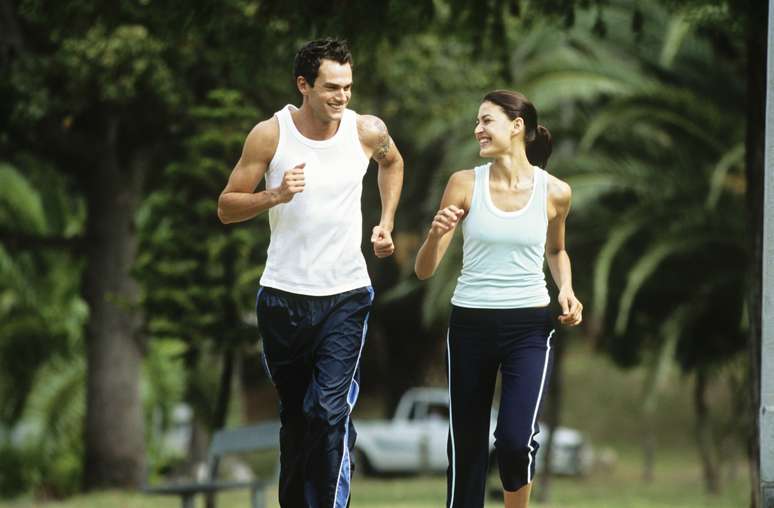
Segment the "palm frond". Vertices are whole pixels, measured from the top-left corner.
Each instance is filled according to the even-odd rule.
[[[21,265],[18,260],[13,257],[0,244],[0,280],[2,280],[2,286],[11,290],[17,295],[17,299],[19,303],[32,304],[36,301],[36,296],[29,281],[29,275],[26,270]]]
[[[47,448],[56,447],[59,440],[79,439],[85,413],[86,362],[83,357],[61,358],[46,365],[39,373],[24,414],[23,421],[32,427],[40,430],[37,439],[42,447]]]
[[[581,210],[595,205],[602,196],[615,192],[630,192],[640,196],[650,195],[656,191],[657,182],[668,177],[657,171],[648,161],[630,156],[609,156],[602,152],[597,151],[578,154],[572,157],[562,158],[556,160],[553,167],[556,171],[568,175],[563,178],[573,188],[573,207]]]
[[[669,21],[667,29],[659,58],[659,63],[666,68],[670,68],[674,65],[675,58],[680,50],[686,38],[691,32],[691,25],[686,20],[684,16],[676,13]]]
[[[666,387],[670,378],[673,374],[675,364],[674,356],[681,333],[685,328],[686,322],[690,314],[690,304],[683,304],[670,314],[665,321],[660,330],[662,338],[657,353],[649,364],[644,388],[643,405],[643,412],[649,416],[656,412],[659,397]]]
[[[556,108],[570,100],[583,101],[594,99],[602,95],[625,95],[631,93],[630,84],[599,73],[591,69],[556,69],[532,74],[527,81],[522,82],[519,86],[530,99],[530,100],[544,108]]]
[[[607,308],[609,281],[611,269],[616,256],[624,246],[626,242],[646,224],[647,216],[638,208],[624,216],[621,220],[610,232],[607,240],[600,251],[594,264],[593,281],[593,292],[592,317],[596,323],[604,323]]]
[[[673,255],[695,249],[708,241],[705,235],[695,233],[691,235],[681,236],[670,235],[655,242],[638,260],[630,270],[625,288],[622,293],[620,300],[620,306],[614,329],[617,335],[623,335],[628,325],[630,315],[636,296],[644,285],[657,270],[663,261]]]
[[[7,224],[13,224],[22,230],[33,233],[44,234],[47,229],[47,223],[44,208],[38,192],[16,168],[6,163],[0,163],[0,219]]]
[[[685,101],[680,102],[680,109],[676,109],[677,103],[675,95],[676,91],[661,91],[670,100],[664,100],[660,97],[648,96],[628,97],[612,103],[601,111],[590,123],[579,145],[580,151],[588,151],[602,134],[610,130],[629,131],[631,127],[643,122],[656,126],[674,129],[689,136],[711,150],[723,143],[713,135],[711,130],[707,129],[707,125],[720,118],[720,114],[706,104],[701,105],[702,111],[699,117],[687,114],[688,106]],[[699,104],[692,105],[698,109]],[[688,94],[680,93],[684,97]]]
[[[741,165],[744,163],[745,149],[744,143],[738,143],[729,149],[721,158],[716,165],[712,173],[710,184],[710,188],[706,200],[706,208],[711,209],[715,208],[721,195],[726,178],[726,176],[731,168],[737,165]]]

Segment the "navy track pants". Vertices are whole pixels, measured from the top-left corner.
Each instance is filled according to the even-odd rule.
[[[489,459],[489,439],[492,399],[498,370],[502,378],[502,388],[495,434],[495,444],[502,483],[505,490],[514,491],[531,482],[535,473],[535,461],[538,445],[534,438],[539,431],[537,420],[551,370],[551,339],[554,331],[552,318],[548,307],[512,309],[472,309],[453,306],[447,337],[447,369],[450,397],[450,423],[448,445],[449,467],[447,473],[447,508],[483,508]]]
[[[257,314],[267,370],[278,393],[281,425],[280,436],[280,462],[279,503],[284,508],[341,508],[349,505],[352,462],[351,456],[357,436],[350,417],[359,393],[359,364],[365,339],[368,318],[373,299],[373,291],[370,286],[330,296],[314,296],[300,295],[265,287],[258,291]]]

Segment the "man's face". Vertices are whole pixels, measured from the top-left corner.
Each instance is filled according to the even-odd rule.
[[[302,76],[297,78],[298,88],[307,101],[314,115],[322,122],[332,122],[340,120],[351,96],[352,84],[352,70],[350,64],[341,64],[331,60],[323,59],[320,65],[317,77],[312,87]]]

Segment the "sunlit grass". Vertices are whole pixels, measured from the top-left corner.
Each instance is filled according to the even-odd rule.
[[[645,428],[640,410],[643,370],[623,371],[614,367],[605,359],[588,351],[581,343],[575,343],[568,352],[565,365],[563,422],[584,431],[591,439],[598,452],[605,451],[610,463],[595,468],[592,474],[584,478],[552,478],[549,503],[532,505],[547,508],[739,508],[747,506],[749,485],[746,464],[740,453],[735,457],[727,457],[723,471],[723,490],[719,496],[708,496],[704,491],[696,448],[693,439],[693,420],[690,395],[690,381],[676,373],[672,389],[662,397],[657,414],[650,424],[656,443],[653,482],[644,483],[640,443]],[[446,488],[444,476],[425,477],[373,478],[355,478],[353,486],[352,508],[435,508],[444,506]],[[181,504],[179,498],[110,491],[73,497],[63,502],[37,501],[29,497],[0,503],[1,508],[178,508]],[[247,490],[225,493],[218,496],[218,506],[231,508],[250,507]],[[269,508],[278,508],[273,485],[266,492]],[[715,409],[724,407],[722,389],[712,398]],[[503,504],[491,496],[485,505],[490,508]],[[499,481],[494,474],[489,483],[495,490]],[[535,494],[541,487],[542,476],[537,476]],[[196,508],[205,506],[200,499]]]
[[[635,453],[623,452],[618,461],[609,471],[597,471],[584,479],[554,478],[551,485],[551,498],[548,504],[532,504],[546,508],[738,508],[746,506],[748,483],[746,473],[742,468],[735,479],[727,481],[722,494],[718,496],[708,496],[703,491],[699,468],[691,455],[682,451],[666,453],[656,464],[654,482],[646,485],[641,479],[641,466]],[[355,479],[351,507],[382,508],[434,508],[443,506],[445,498],[445,477],[420,477],[380,479]],[[139,493],[106,492],[75,497],[62,502],[46,502],[23,499],[0,504],[1,508],[178,508],[181,502],[175,497],[149,496]],[[225,493],[218,496],[218,507],[249,507],[247,491]],[[268,507],[278,508],[273,486],[267,490]],[[501,506],[501,502],[491,496],[487,501],[486,507]],[[200,500],[196,507],[203,507],[204,503]],[[540,488],[539,477],[535,489]],[[493,477],[492,486],[496,485]]]

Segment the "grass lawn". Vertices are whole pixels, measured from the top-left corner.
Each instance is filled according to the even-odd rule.
[[[591,353],[583,343],[577,342],[568,349],[565,365],[563,423],[581,429],[589,436],[597,452],[604,451],[614,459],[605,467],[598,467],[587,478],[556,478],[552,479],[550,503],[532,505],[543,508],[740,508],[748,506],[749,484],[745,459],[739,454],[725,457],[722,494],[708,497],[703,490],[700,467],[693,437],[694,427],[691,396],[692,380],[675,372],[670,381],[670,389],[661,397],[655,417],[649,419],[647,424],[656,441],[654,481],[648,485],[642,482],[642,456],[639,446],[646,427],[641,411],[644,372],[641,368],[623,372],[598,355]],[[355,478],[352,502],[352,508],[441,508],[445,500],[445,477],[373,478]],[[47,502],[26,498],[0,502],[0,508],[179,508],[180,502],[177,497],[147,496],[140,493],[106,492],[74,497],[61,502]],[[249,507],[247,491],[236,491],[218,496],[218,506],[232,508]],[[730,406],[723,387],[719,386],[710,394],[714,413],[721,418]],[[267,493],[270,508],[278,507],[273,486]],[[503,506],[500,500],[489,498],[486,507]],[[540,488],[541,476],[536,479],[535,493]],[[499,485],[499,479],[492,477],[491,486]]]
[[[583,479],[553,478],[550,503],[532,505],[547,508],[741,508],[747,506],[748,477],[741,472],[734,480],[727,481],[723,493],[716,497],[708,496],[703,493],[698,465],[690,453],[682,452],[660,457],[656,462],[655,481],[648,485],[642,483],[638,453],[623,452],[617,462],[609,471],[598,471]],[[355,478],[351,505],[355,508],[436,508],[444,506],[445,492],[445,477],[418,477],[385,479]],[[74,497],[62,502],[46,502],[23,499],[0,503],[0,508],[178,508],[181,504],[175,497],[149,496],[137,493],[106,492]],[[249,507],[247,491],[228,492],[218,496],[218,507]],[[278,507],[272,487],[267,494],[270,508]],[[487,500],[487,507],[501,506],[501,501],[491,498]],[[535,489],[540,486],[538,477]],[[491,485],[496,485],[494,477]],[[197,506],[203,507],[201,500]]]

